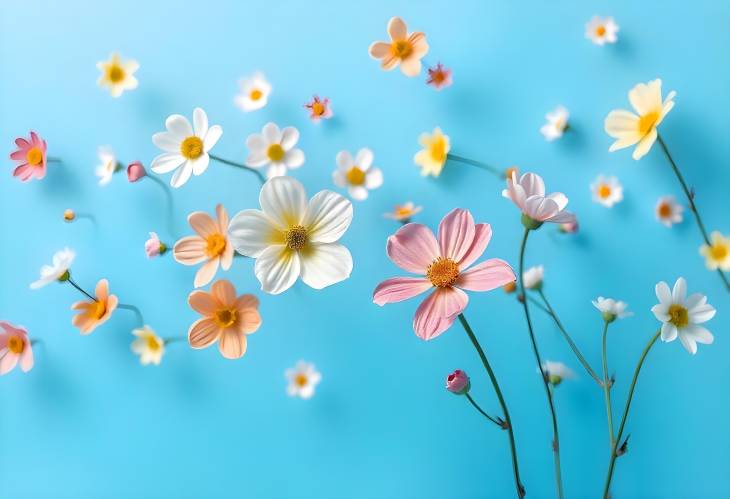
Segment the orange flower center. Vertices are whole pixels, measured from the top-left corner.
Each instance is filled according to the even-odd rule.
[[[105,302],[101,301],[97,301],[93,303],[93,307],[91,310],[91,314],[94,318],[98,320],[102,318],[105,314],[107,309]]]
[[[300,388],[305,387],[308,383],[308,377],[306,374],[300,373],[295,376],[294,381],[295,385]]]
[[[673,324],[678,327],[682,327],[687,326],[689,322],[689,318],[688,311],[685,307],[679,304],[674,304],[669,307],[668,313],[670,317],[669,322]]]
[[[598,189],[598,196],[603,199],[604,199],[608,198],[611,194],[611,187],[605,184],[601,184]]]
[[[432,82],[438,86],[439,85],[443,84],[446,79],[446,74],[444,71],[438,70],[430,74]]]
[[[710,247],[711,256],[715,260],[723,260],[727,257],[729,252],[727,246],[723,244],[715,244]]]
[[[234,325],[237,321],[237,311],[234,309],[220,309],[215,312],[215,320],[218,325],[223,328],[228,327]]]
[[[392,42],[391,47],[391,51],[394,56],[400,59],[404,59],[411,55],[413,51],[413,47],[411,43],[407,40],[398,40]]]
[[[125,79],[126,74],[123,68],[117,64],[113,64],[107,68],[107,76],[110,82],[115,83],[119,83]]]
[[[655,111],[652,111],[640,117],[639,121],[638,128],[639,133],[642,137],[649,133],[650,130],[654,127],[660,116],[659,112]]]
[[[226,239],[222,234],[218,233],[210,234],[206,239],[206,254],[209,258],[213,258],[218,256],[222,254],[225,249],[227,244]]]
[[[146,342],[147,348],[151,351],[156,352],[160,350],[162,346],[162,342],[152,335],[151,335],[146,338]]]
[[[346,172],[346,177],[349,184],[357,186],[365,184],[366,175],[365,171],[360,168],[357,165],[353,166]]]
[[[459,276],[459,269],[457,263],[451,259],[442,257],[439,257],[431,263],[427,269],[426,275],[433,285],[437,287],[447,287],[452,286]]]
[[[606,34],[606,30],[605,26],[601,25],[600,25],[596,27],[595,32],[595,33],[597,37],[602,37]]]
[[[8,340],[7,347],[11,353],[15,354],[19,354],[23,352],[25,347],[25,342],[21,336],[15,335],[11,335]]]
[[[250,92],[249,96],[252,101],[257,101],[263,97],[263,93],[260,89],[255,89]]]
[[[38,166],[42,164],[43,158],[43,153],[39,147],[33,147],[27,151],[26,156],[26,161],[29,165],[34,166]]]
[[[308,234],[307,229],[300,225],[295,225],[285,231],[284,236],[285,243],[288,248],[294,250],[299,250],[303,248],[306,244],[308,240]]]
[[[432,158],[435,162],[442,163],[446,160],[447,153],[446,152],[446,144],[445,140],[441,137],[439,137],[430,144],[429,151]]]
[[[661,219],[662,218],[667,218],[671,215],[672,211],[670,205],[667,203],[663,203],[659,206],[658,211],[658,213]]]
[[[513,173],[517,174],[518,173],[518,169],[516,166],[512,166],[505,169],[504,174],[506,179],[511,179]]]
[[[189,136],[183,140],[180,146],[180,151],[182,155],[187,159],[192,160],[196,159],[203,154],[203,141],[199,137],[195,136]]]
[[[273,162],[278,162],[282,160],[285,155],[285,151],[280,144],[272,144],[268,147],[267,154],[268,158]]]
[[[312,112],[314,115],[319,116],[323,115],[325,111],[325,107],[323,103],[321,102],[315,101],[311,106]]]
[[[408,217],[412,215],[412,209],[407,207],[397,207],[395,210],[395,216],[398,218],[404,218]]]

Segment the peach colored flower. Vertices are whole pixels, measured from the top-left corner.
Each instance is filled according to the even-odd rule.
[[[315,94],[312,101],[305,104],[304,107],[310,110],[310,120],[315,123],[316,123],[323,119],[330,119],[333,115],[333,111],[328,98],[321,99]]]
[[[445,88],[451,85],[453,81],[452,78],[452,70],[444,67],[440,62],[434,68],[428,68],[428,78],[426,83],[438,90]]]
[[[80,310],[81,312],[74,316],[72,320],[72,324],[80,329],[82,335],[86,335],[92,333],[96,328],[104,323],[111,317],[113,312],[118,307],[118,300],[117,296],[109,294],[109,285],[107,279],[102,279],[97,284],[95,290],[96,299],[93,301],[89,300],[76,302],[71,307],[72,310]]]
[[[47,146],[46,141],[41,138],[36,132],[30,130],[30,138],[26,139],[21,137],[14,139],[18,149],[10,154],[10,158],[19,164],[14,171],[13,176],[24,182],[28,181],[35,177],[39,180],[45,178],[47,167],[47,158],[46,154]]]
[[[217,222],[204,212],[193,212],[188,217],[188,222],[198,235],[185,237],[177,241],[173,249],[173,255],[176,261],[184,265],[194,265],[205,262],[195,275],[194,287],[200,287],[209,283],[214,277],[220,265],[224,270],[228,270],[233,262],[234,250],[227,237],[227,230],[229,221],[227,212],[222,205],[216,205]]]
[[[190,347],[197,349],[205,348],[219,340],[219,350],[224,357],[230,359],[240,358],[245,354],[247,346],[247,340],[246,336],[258,330],[262,322],[258,310],[258,299],[249,293],[237,297],[235,287],[227,280],[217,280],[211,287],[211,293],[199,290],[193,291],[188,298],[189,305],[204,317],[191,324],[188,335]]]
[[[20,326],[16,326],[4,321],[0,321],[0,356],[0,375],[4,375],[11,371],[20,363],[20,367],[23,372],[27,372],[31,370],[34,364],[34,360],[31,343],[26,330]]]
[[[391,42],[378,41],[371,44],[369,48],[369,53],[372,58],[381,60],[381,66],[383,70],[389,71],[400,65],[402,73],[410,77],[417,76],[421,70],[421,59],[428,53],[429,47],[424,33],[420,32],[408,33],[406,23],[400,17],[392,17],[389,22],[387,29]]]

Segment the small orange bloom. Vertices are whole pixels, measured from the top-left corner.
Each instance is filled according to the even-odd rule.
[[[118,305],[118,298],[114,295],[109,295],[109,285],[107,279],[102,279],[97,283],[95,291],[96,300],[81,301],[74,303],[71,307],[72,310],[80,310],[81,312],[74,316],[72,320],[72,324],[80,329],[82,335],[86,335],[91,333],[99,326],[108,320]]]
[[[424,33],[420,32],[408,33],[407,27],[404,21],[398,17],[394,17],[389,20],[387,31],[392,41],[388,42],[380,41],[370,44],[369,53],[372,58],[381,60],[381,66],[383,70],[389,71],[400,65],[402,73],[410,77],[417,76],[421,70],[421,59],[428,53],[429,47]]]

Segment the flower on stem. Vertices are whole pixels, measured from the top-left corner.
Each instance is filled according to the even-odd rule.
[[[626,311],[627,305],[625,302],[599,296],[597,299],[592,301],[593,305],[601,312],[603,319],[607,322],[612,322],[617,319],[620,319],[634,315],[632,314],[634,313]]]
[[[30,289],[34,290],[43,287],[52,282],[57,281],[64,282],[70,277],[69,270],[75,258],[75,252],[67,247],[54,254],[52,264],[42,266],[40,270],[40,278],[30,284]]]
[[[63,219],[68,223],[73,222],[76,218],[76,214],[74,210],[70,209],[66,209],[63,213]]]
[[[128,181],[131,183],[137,182],[147,175],[146,171],[141,161],[137,160],[130,163],[127,167],[127,173]]]
[[[251,152],[246,160],[246,165],[253,168],[260,168],[268,166],[267,173],[267,179],[286,175],[288,169],[295,169],[301,167],[306,159],[302,150],[294,147],[299,139],[299,131],[294,127],[286,127],[280,130],[276,123],[270,122],[263,126],[262,133],[255,133],[248,136],[246,144]]]
[[[543,222],[562,223],[575,222],[575,215],[565,210],[569,200],[563,193],[557,192],[546,195],[543,179],[539,175],[532,173],[525,173],[518,179],[516,172],[513,172],[511,177],[507,179],[507,188],[502,191],[503,197],[511,200],[523,213],[522,222],[525,227],[532,230],[539,228]]]
[[[287,395],[304,399],[309,399],[314,395],[316,386],[321,382],[321,373],[317,371],[314,364],[303,361],[298,361],[294,368],[286,369],[285,376],[288,380]]]
[[[329,119],[334,115],[328,98],[321,99],[315,94],[312,101],[305,104],[304,107],[310,110],[310,120],[315,123],[317,123],[323,119]]]
[[[160,337],[147,325],[141,328],[135,329],[131,333],[136,337],[131,344],[131,349],[139,358],[141,365],[147,365],[152,364],[159,365],[165,352],[165,343],[164,339]]]
[[[403,74],[410,77],[417,76],[421,70],[421,59],[428,53],[429,47],[424,33],[420,32],[408,33],[406,23],[400,17],[394,17],[389,20],[387,29],[391,42],[378,41],[371,44],[369,48],[369,54],[374,59],[381,60],[381,69],[388,71],[395,69],[399,64]]]
[[[676,201],[675,196],[665,196],[658,199],[655,209],[655,213],[656,219],[666,227],[672,227],[672,225],[680,223],[683,221],[683,215],[684,207]]]
[[[31,341],[26,330],[20,326],[16,326],[4,321],[0,321],[0,375],[4,375],[10,372],[19,364],[22,371],[27,372],[33,368],[34,360]]]
[[[585,25],[585,37],[597,45],[602,46],[608,43],[612,44],[617,42],[617,38],[616,34],[619,30],[619,27],[611,16],[603,18],[599,16],[595,16]]]
[[[544,265],[539,265],[530,268],[526,270],[523,274],[523,285],[525,289],[529,289],[538,290],[542,288],[543,281],[544,277]]]
[[[475,224],[470,211],[462,209],[454,209],[443,218],[439,226],[438,240],[429,228],[423,225],[411,223],[404,226],[388,239],[386,250],[391,261],[404,270],[423,277],[398,277],[385,280],[375,288],[372,301],[380,306],[405,300],[429,291],[429,296],[421,303],[416,311],[413,326],[416,335],[423,340],[433,339],[448,329],[468,304],[468,295],[462,290],[477,291],[490,291],[515,280],[515,275],[508,263],[499,259],[490,259],[469,268],[484,252],[493,234],[489,224]]]
[[[699,293],[694,293],[688,297],[686,281],[682,276],[675,283],[671,293],[667,282],[661,281],[656,285],[655,290],[659,303],[651,309],[657,319],[663,323],[661,327],[661,339],[665,342],[674,341],[678,336],[684,348],[693,356],[697,350],[697,343],[710,344],[714,341],[713,335],[705,328],[699,325],[708,321],[716,314],[716,309],[707,303],[707,297]]]
[[[468,393],[470,389],[470,380],[468,376],[464,371],[457,369],[447,376],[446,383],[446,389],[450,392],[458,395],[462,395]]]
[[[74,303],[71,307],[72,310],[79,310],[80,312],[72,318],[72,324],[79,329],[82,335],[86,335],[92,333],[96,328],[104,323],[111,318],[112,314],[118,305],[118,300],[117,296],[109,294],[109,285],[107,279],[102,279],[97,284],[95,290],[95,300],[85,300]]]
[[[444,67],[440,62],[433,68],[428,68],[428,78],[426,82],[429,85],[438,90],[448,87],[453,83],[452,78],[452,70]]]
[[[422,176],[426,176],[430,175],[437,178],[440,175],[447,160],[450,149],[450,140],[448,136],[443,134],[440,128],[436,127],[431,134],[423,133],[419,136],[418,140],[423,148],[414,155],[414,163],[420,167]]]
[[[18,148],[10,154],[10,158],[19,165],[13,170],[13,176],[19,178],[22,182],[26,182],[35,178],[40,180],[45,177],[47,169],[47,146],[46,141],[39,136],[35,131],[30,131],[30,135],[28,139],[19,137],[15,139],[15,143]]]
[[[249,112],[260,109],[266,106],[271,92],[272,88],[262,72],[255,72],[252,76],[241,78],[239,82],[240,93],[234,98],[234,102],[243,112]]]
[[[559,231],[563,233],[569,234],[573,234],[578,232],[579,228],[579,225],[576,219],[574,221],[562,223],[559,226]]]
[[[344,150],[339,152],[336,157],[336,161],[337,167],[333,173],[333,181],[338,187],[347,188],[349,196],[354,199],[360,201],[367,199],[369,190],[377,189],[383,184],[383,175],[380,168],[372,166],[374,157],[373,152],[368,148],[363,148],[359,150],[354,158],[349,151]]]
[[[396,205],[391,212],[384,213],[384,217],[389,219],[398,221],[404,224],[410,222],[413,216],[418,213],[422,211],[422,206],[417,206],[412,202],[409,201],[401,205]]]
[[[564,364],[560,362],[557,362],[546,360],[542,364],[542,374],[549,383],[554,387],[556,387],[561,384],[563,380],[570,379],[574,379],[576,376],[574,372]]]
[[[107,146],[102,146],[98,148],[98,156],[100,164],[96,168],[95,173],[98,178],[99,176],[99,186],[106,186],[112,179],[113,175],[123,167],[121,165],[117,160],[116,156],[111,148]]]
[[[617,140],[610,146],[609,151],[611,152],[637,144],[632,156],[636,161],[648,153],[658,136],[657,127],[674,106],[674,98],[677,92],[671,91],[663,102],[661,88],[662,82],[659,78],[647,83],[638,83],[628,94],[630,103],[636,112],[636,114],[626,110],[612,110],[605,119],[604,126],[606,133]]]
[[[564,106],[560,105],[545,115],[546,123],[540,128],[540,132],[548,142],[561,138],[568,127],[569,112]]]
[[[118,53],[113,53],[108,60],[97,62],[97,68],[102,72],[97,82],[99,86],[108,88],[112,97],[120,97],[125,90],[132,90],[137,88],[139,82],[133,74],[140,68],[138,63],[135,59],[122,60]]]
[[[149,239],[145,243],[145,252],[148,258],[151,258],[163,255],[167,252],[167,245],[160,240],[156,232],[149,232]]]
[[[623,199],[623,187],[615,176],[607,177],[603,175],[599,175],[596,179],[590,186],[593,201],[605,207],[611,208],[612,207]]]
[[[730,271],[730,238],[723,236],[718,230],[711,233],[711,245],[704,244],[700,247],[699,251],[706,261],[706,266],[708,270],[715,270],[719,269],[723,271]]]

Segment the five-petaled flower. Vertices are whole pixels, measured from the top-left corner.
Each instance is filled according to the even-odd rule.
[[[413,216],[421,211],[422,211],[422,206],[416,206],[413,202],[409,201],[401,205],[396,205],[391,212],[384,213],[383,217],[390,219],[398,221],[404,224],[410,222]]]
[[[665,196],[658,199],[655,209],[655,213],[656,219],[666,227],[672,227],[672,225],[680,223],[683,221],[683,215],[684,207],[676,201],[675,196]]]
[[[30,135],[28,139],[20,137],[15,139],[15,143],[18,148],[10,154],[10,158],[19,165],[13,170],[13,176],[24,182],[28,181],[34,178],[39,180],[45,177],[47,169],[47,146],[46,141],[39,136],[36,132],[30,130]]]
[[[243,78],[239,81],[240,93],[235,97],[234,102],[239,108],[245,112],[249,112],[260,109],[266,106],[272,87],[261,72],[256,72],[250,77]]]
[[[140,66],[137,61],[132,59],[124,60],[117,53],[113,53],[107,61],[101,61],[97,64],[97,68],[102,72],[97,82],[99,86],[108,88],[112,97],[120,97],[125,90],[132,90],[138,87],[138,81],[134,75]]]
[[[553,141],[560,138],[568,128],[569,111],[564,106],[560,105],[545,115],[546,123],[540,128],[540,132],[547,141]]]
[[[606,298],[599,296],[596,300],[592,301],[593,305],[601,312],[603,319],[607,322],[613,322],[616,318],[621,319],[633,315],[633,313],[626,310],[628,305],[624,302],[619,300],[615,300],[611,298]]]
[[[590,186],[593,201],[606,207],[610,208],[619,202],[623,200],[623,187],[615,176],[609,176],[599,175],[596,179]]]
[[[51,265],[43,265],[40,270],[40,278],[30,284],[30,289],[38,289],[47,285],[55,281],[64,281],[68,279],[70,275],[69,269],[75,258],[75,252],[69,248],[63,248],[65,249],[55,252]]]
[[[118,304],[118,300],[117,296],[109,294],[109,285],[107,279],[102,279],[97,284],[95,290],[95,299],[79,301],[70,306],[72,310],[79,310],[80,312],[72,318],[72,324],[79,329],[82,335],[86,335],[91,333],[99,326],[106,322],[112,315]]]
[[[383,182],[383,175],[381,169],[373,166],[374,154],[369,148],[362,148],[357,153],[354,158],[349,151],[344,150],[339,152],[336,157],[337,168],[333,171],[333,181],[338,187],[347,188],[349,196],[357,201],[365,200],[368,196],[368,191],[379,188]]]
[[[594,16],[586,25],[585,36],[595,44],[601,46],[609,43],[611,44],[616,43],[617,39],[616,35],[619,30],[619,27],[614,20],[613,17],[607,17],[603,18],[599,16]]]
[[[0,321],[0,375],[4,375],[10,372],[19,364],[22,371],[27,372],[31,370],[34,364],[34,358],[32,348],[32,344],[25,329],[20,326],[16,326],[4,321]]]
[[[285,376],[288,380],[287,395],[304,399],[309,399],[314,395],[316,386],[321,382],[321,373],[317,371],[314,364],[303,361],[298,361],[294,368],[286,369]]]
[[[152,364],[159,365],[165,352],[165,343],[164,339],[158,336],[149,326],[146,325],[141,328],[135,329],[131,332],[135,337],[131,345],[131,349],[139,358],[141,365],[147,365]]]
[[[294,127],[286,127],[281,129],[272,121],[263,126],[262,133],[255,133],[248,136],[245,143],[251,152],[246,160],[246,165],[253,168],[262,168],[267,166],[267,177],[272,178],[286,175],[288,169],[296,169],[303,165],[305,158],[304,151],[295,147],[299,139],[299,131]]]
[[[410,77],[417,76],[421,70],[421,59],[428,53],[429,47],[424,33],[420,32],[408,33],[406,23],[400,17],[392,17],[389,22],[387,29],[391,42],[378,41],[371,44],[369,48],[369,53],[372,58],[381,60],[381,66],[384,70],[389,71],[400,65],[403,74]]]

